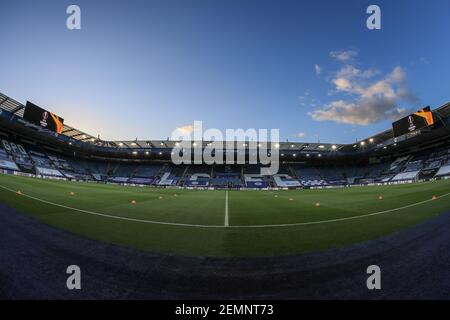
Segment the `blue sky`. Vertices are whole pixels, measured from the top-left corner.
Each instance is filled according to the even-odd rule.
[[[419,1],[268,1],[264,0],[96,1],[13,1],[1,0],[0,37],[2,41],[0,91],[22,102],[29,100],[62,116],[68,124],[104,139],[166,139],[175,128],[188,126],[195,120],[203,120],[205,128],[280,128],[281,140],[349,143],[389,128],[393,119],[427,104],[434,108],[450,100],[450,43],[448,33],[450,29],[450,2],[437,0]],[[366,8],[371,4],[380,5],[382,17],[382,30],[366,29]],[[81,7],[82,30],[66,29],[66,7],[74,3]]]

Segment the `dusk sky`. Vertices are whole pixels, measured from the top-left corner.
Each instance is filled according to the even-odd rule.
[[[434,109],[450,100],[450,1],[439,0],[419,1],[258,1],[254,0],[106,1],[42,1],[0,0],[0,19],[1,59],[0,92],[24,103],[28,100],[63,117],[67,124],[106,140],[133,139],[166,139],[176,127],[188,127],[195,120],[203,120],[205,128],[268,128],[280,128],[281,140],[293,141],[350,143],[391,127],[392,121],[427,104]],[[68,30],[66,26],[66,9],[72,3],[81,7],[81,30]],[[381,30],[369,30],[366,26],[366,9],[372,3],[381,7]]]

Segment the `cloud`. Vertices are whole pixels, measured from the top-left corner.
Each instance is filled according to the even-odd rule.
[[[322,67],[320,65],[316,64],[315,64],[314,68],[316,73],[316,75],[320,75],[322,71]]]
[[[297,133],[297,137],[300,138],[302,138],[306,136],[306,133],[302,132],[298,132],[300,133]]]
[[[417,97],[408,89],[406,72],[399,66],[395,67],[392,71],[383,78],[378,80],[373,80],[373,77],[380,73],[375,70],[360,70],[348,64],[336,72],[331,80],[336,92],[349,95],[350,99],[340,99],[331,102],[314,111],[308,113],[314,121],[334,121],[340,123],[362,125],[366,125],[379,122],[388,119],[395,120],[404,116],[411,112],[406,108],[397,107],[400,102],[417,103]]]
[[[194,126],[192,125],[184,125],[186,126],[177,127],[174,132],[184,136],[189,135],[193,132],[194,128]]]
[[[365,79],[369,79],[379,74],[380,73],[378,70],[372,69],[363,70],[359,69],[352,65],[344,65],[340,70],[336,72],[335,77],[336,78],[341,78],[352,79],[356,78]]]
[[[334,101],[327,105],[323,108],[309,113],[312,118],[317,121],[324,121],[331,120],[340,123],[362,125],[366,125],[388,119],[395,120],[408,114],[405,108],[392,108],[394,101],[390,99],[382,98],[371,98],[369,99],[362,99],[355,102],[352,102],[341,100]]]
[[[355,58],[357,57],[358,53],[356,50],[349,50],[345,51],[343,50],[341,51],[332,51],[330,52],[330,56],[340,62],[346,63],[354,61]]]

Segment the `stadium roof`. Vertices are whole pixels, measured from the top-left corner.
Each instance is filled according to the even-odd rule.
[[[168,140],[137,140],[107,141],[103,140],[81,131],[66,124],[64,124],[61,134],[65,135],[73,139],[101,146],[108,147],[139,149],[158,148],[173,148],[177,142]],[[282,149],[304,151],[308,151],[315,152],[337,150],[341,148],[345,144],[315,143],[285,142],[279,142],[279,148]],[[0,94],[0,108],[4,109],[21,118],[23,117],[25,106],[19,102],[1,93]],[[209,141],[203,141],[204,147],[208,145]],[[245,142],[237,142],[241,144]]]
[[[23,104],[1,93],[0,94],[0,108],[4,110],[8,111],[17,116],[23,118],[25,107]],[[80,141],[91,142],[95,142],[100,140],[90,135],[72,127],[65,124],[61,133],[67,136]]]
[[[351,150],[365,144],[377,147],[381,147],[387,144],[391,144],[403,140],[394,137],[392,128],[375,135],[354,143],[349,144],[313,143],[291,142],[280,142],[278,147],[283,150],[287,150],[309,152],[321,152],[341,150]],[[104,147],[131,149],[149,149],[153,148],[158,149],[172,148],[176,146],[177,141],[165,140],[133,140],[111,141],[102,140],[68,125],[64,124],[61,134],[76,140]],[[25,106],[21,103],[1,93],[0,94],[0,108],[13,114],[18,117],[23,118]],[[439,120],[450,116],[450,102],[436,109],[432,113],[438,115]],[[203,147],[205,147],[211,142],[203,141]],[[236,142],[245,144],[247,142]]]

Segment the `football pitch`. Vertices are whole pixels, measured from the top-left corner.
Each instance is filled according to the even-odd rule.
[[[450,210],[450,180],[399,185],[358,187],[312,190],[266,191],[186,190],[126,186],[47,180],[7,175],[0,175],[0,202],[54,227],[89,238],[150,251],[182,255],[235,257],[288,255],[311,251],[326,250],[372,239],[410,227]]]

